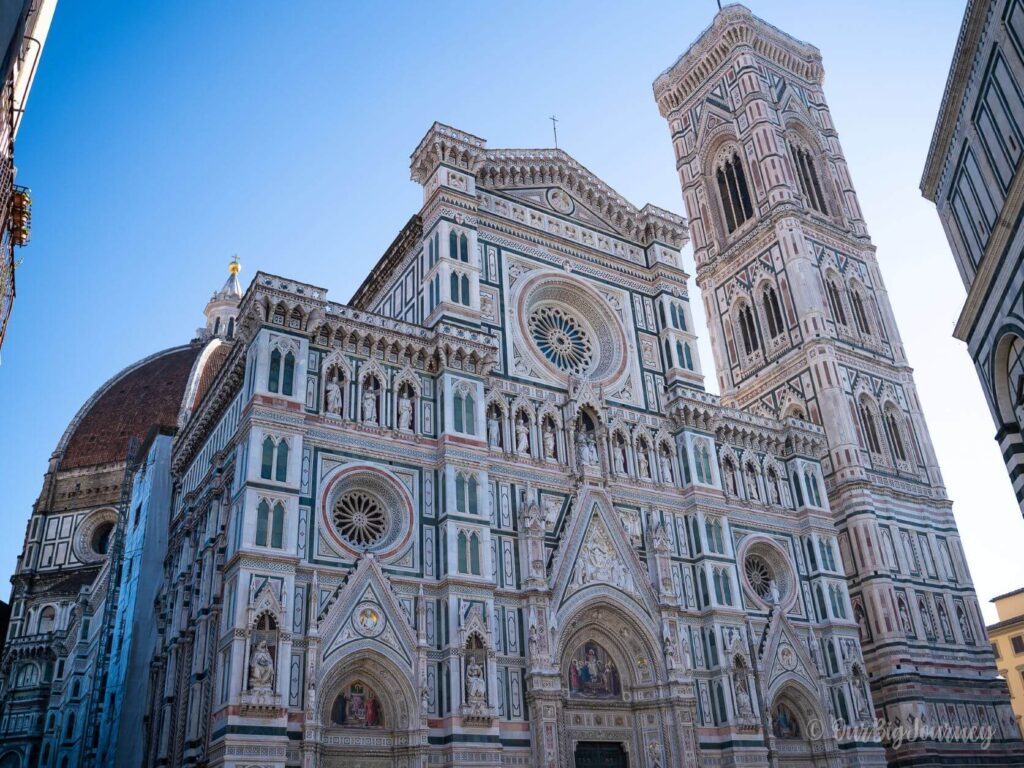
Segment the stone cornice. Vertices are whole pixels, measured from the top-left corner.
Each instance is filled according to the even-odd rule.
[[[930,144],[920,187],[923,196],[934,202],[941,172],[946,160],[946,156],[964,106],[964,97],[978,53],[978,48],[991,4],[977,0],[969,0],[958,36],[950,69],[940,105],[937,120]]]
[[[711,24],[676,62],[654,81],[653,90],[661,114],[664,118],[681,106],[700,88],[706,85],[711,74],[717,69],[736,48],[748,48],[761,57],[786,70],[807,83],[821,85],[823,74],[820,52],[815,46],[799,41],[754,15],[745,6],[734,4],[721,9]]]

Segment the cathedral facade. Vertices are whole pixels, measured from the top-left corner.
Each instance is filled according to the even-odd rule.
[[[326,288],[259,272],[243,295],[233,278],[207,305],[207,328],[181,354],[168,410],[136,419],[151,436],[75,470],[57,450],[48,483],[121,472],[92,502],[58,510],[52,493],[33,512],[17,577],[10,651],[5,655],[0,766],[140,763],[155,766],[633,766],[757,765],[770,766],[1014,765],[1023,753],[1003,683],[997,679],[973,588],[892,313],[821,90],[820,54],[731,5],[653,87],[673,140],[689,220],[650,205],[636,208],[562,150],[490,149],[483,139],[435,122],[412,154],[410,170],[424,201],[348,304],[332,302]],[[691,236],[722,396],[705,392],[681,250]],[[876,716],[895,723],[987,727],[991,744],[925,738],[893,746],[863,735]],[[87,565],[66,556],[51,568],[59,535],[90,554]],[[68,723],[71,677],[82,678],[80,724]],[[121,726],[115,750],[109,733],[128,709],[146,713],[137,728]]]

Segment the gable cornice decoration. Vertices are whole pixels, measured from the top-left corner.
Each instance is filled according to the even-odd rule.
[[[674,248],[682,248],[689,240],[688,227],[684,217],[649,204],[639,210],[584,166],[560,149],[495,149],[486,151],[477,171],[477,181],[480,188],[496,190],[521,187],[560,186],[624,236],[646,246],[655,240]]]

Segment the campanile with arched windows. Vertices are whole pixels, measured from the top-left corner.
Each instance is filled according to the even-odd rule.
[[[979,673],[978,660],[950,661],[913,628],[947,623],[965,599],[978,609],[968,576],[936,571],[931,552],[959,548],[958,535],[902,343],[822,87],[824,73],[820,51],[763,22],[740,5],[729,5],[676,63],[654,82],[654,94],[669,127],[687,212],[723,403],[781,418],[795,414],[823,427],[829,443],[821,462],[851,595],[852,617],[858,622],[876,714],[890,721],[923,718],[931,723],[950,720],[945,702],[956,697],[971,707],[1003,696],[992,673]],[[913,746],[888,753],[908,766],[922,761]],[[838,602],[831,611],[822,598],[821,611],[842,617]],[[961,686],[968,680],[982,681],[965,694]],[[909,614],[911,604],[923,613],[916,623]]]

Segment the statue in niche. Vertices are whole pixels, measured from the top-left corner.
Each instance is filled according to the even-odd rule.
[[[948,640],[953,638],[952,628],[946,611],[941,602],[938,606],[938,613],[944,637]]]
[[[613,465],[616,473],[622,475],[626,474],[626,451],[625,446],[621,440],[616,440],[613,452],[614,461]]]
[[[777,485],[777,481],[773,473],[769,472],[766,482],[766,488],[769,504],[774,505],[779,505],[779,499]]]
[[[501,447],[501,429],[497,409],[493,408],[488,412],[487,423],[487,429],[488,445],[493,448],[497,448]]]
[[[869,710],[867,698],[864,691],[863,681],[860,675],[855,674],[851,685],[853,692],[856,713],[861,718],[867,718],[869,714]]]
[[[660,554],[669,554],[671,543],[667,527],[663,520],[655,526],[653,534],[653,546],[655,551]]]
[[[641,478],[650,479],[650,466],[648,457],[646,444],[641,443],[638,447],[637,455],[638,471]]]
[[[413,422],[413,402],[410,393],[410,389],[409,385],[404,385],[400,392],[398,403],[398,427],[400,431],[411,431]]]
[[[901,624],[904,632],[908,635],[912,635],[914,634],[911,620],[909,614],[908,608],[904,600],[900,600],[898,603],[898,608]]]
[[[737,490],[735,474],[733,466],[730,461],[722,464],[724,488],[730,496],[737,496]]]
[[[542,435],[544,459],[556,459],[556,438],[555,431],[550,419],[545,419]]]
[[[517,419],[515,430],[516,432],[516,451],[522,455],[530,455],[529,425],[525,415],[521,419]]]
[[[767,601],[772,605],[778,605],[781,600],[780,591],[777,583],[774,578],[770,578],[768,583],[767,596]]]
[[[745,478],[748,496],[751,500],[755,500],[759,499],[758,485],[756,473],[752,464],[748,463],[745,470]]]
[[[484,669],[475,654],[469,657],[466,669],[466,691],[467,701],[471,707],[480,708],[486,706],[486,683],[484,677]]]
[[[621,516],[623,526],[627,533],[635,544],[640,542],[642,533],[640,517],[637,511],[632,509],[622,509]]]
[[[751,699],[748,688],[745,668],[741,668],[737,673],[735,684],[735,696],[737,704],[737,712],[740,717],[744,718],[748,718],[753,715],[753,711]]]
[[[328,414],[338,415],[342,415],[343,399],[343,394],[341,384],[337,378],[333,378],[327,382],[326,389],[326,407]]]
[[[368,380],[365,386],[362,398],[362,419],[365,423],[377,425],[378,420],[378,416],[376,390],[375,386],[370,382],[373,380]]]
[[[958,622],[965,641],[973,645],[974,639],[973,633],[970,627],[965,614],[962,610],[958,609],[957,614]]]
[[[254,691],[273,691],[274,677],[274,661],[267,644],[266,640],[261,640],[256,646],[252,653],[250,661],[249,688]]]
[[[663,448],[660,454],[660,469],[662,482],[669,483],[673,483],[673,476],[671,456]]]

